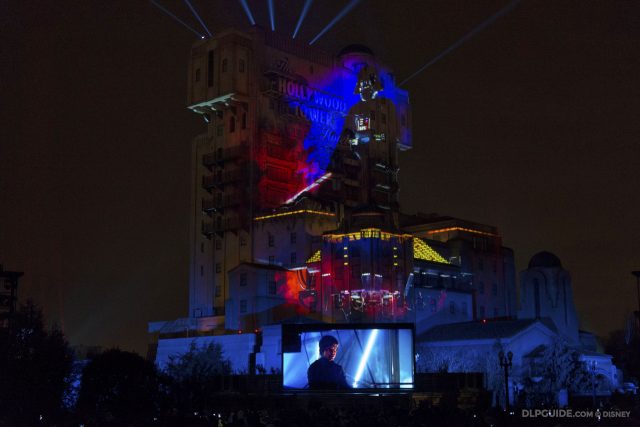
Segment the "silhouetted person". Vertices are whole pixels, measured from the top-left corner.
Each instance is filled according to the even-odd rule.
[[[319,390],[338,390],[351,388],[347,383],[343,369],[340,365],[334,362],[338,348],[338,342],[336,338],[330,335],[326,335],[321,338],[319,342],[319,348],[320,358],[310,365],[307,372],[309,388]]]

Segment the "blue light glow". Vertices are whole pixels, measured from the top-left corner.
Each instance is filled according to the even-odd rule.
[[[373,329],[370,334],[362,357],[355,376],[354,378],[353,385],[356,389],[361,378],[365,368],[369,360],[370,355],[378,334],[378,329]]]

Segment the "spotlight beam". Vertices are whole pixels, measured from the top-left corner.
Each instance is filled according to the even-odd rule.
[[[274,9],[274,5],[273,0],[268,0],[268,7],[270,19],[271,29],[273,31],[275,31],[275,24]]]
[[[307,14],[313,1],[314,0],[305,0],[305,3],[302,10],[294,31],[292,38],[296,37],[299,30],[303,21]]]
[[[310,45],[314,44],[317,40],[329,30],[360,2],[362,0],[351,0],[338,14],[311,42],[308,44]]]
[[[210,32],[208,28],[203,21],[200,16],[192,5],[189,0],[184,0],[184,1],[187,5],[193,14],[200,23],[203,28],[209,36],[210,37],[212,37],[212,33]]]
[[[150,0],[151,3],[166,14],[168,15],[176,21],[197,35],[201,39],[205,38],[205,37],[180,19],[154,0]]]
[[[453,44],[441,52],[435,57],[420,68],[400,83],[398,86],[402,86],[411,79],[432,65],[457,48],[465,42],[490,25],[499,18],[513,9],[521,0],[514,0],[503,8],[477,26]]]
[[[246,0],[239,0],[250,22],[252,26],[255,26],[256,24],[255,20],[252,14],[248,4]]]

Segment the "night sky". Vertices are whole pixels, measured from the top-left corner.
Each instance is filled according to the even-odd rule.
[[[206,129],[201,119],[186,109],[187,60],[195,35],[145,1],[22,2],[0,2],[0,262],[7,269],[26,272],[19,293],[21,300],[32,297],[44,307],[48,319],[61,325],[72,343],[147,351],[147,321],[173,319],[187,315],[190,140]],[[546,1],[522,0],[515,9],[405,85],[413,106],[414,149],[401,155],[401,203],[405,212],[436,212],[497,226],[516,255],[518,272],[537,251],[548,250],[558,255],[572,276],[575,302],[583,328],[603,336],[623,326],[626,314],[637,308],[635,280],[629,272],[640,268],[640,1]],[[334,53],[347,44],[364,43],[395,70],[399,82],[508,3],[508,1],[448,0],[401,1],[363,0],[349,15],[318,41],[317,46]],[[191,0],[214,34],[225,27],[248,24],[241,7],[236,0]],[[310,41],[348,1],[316,0],[297,37]],[[292,34],[303,0],[276,1],[276,30]],[[182,0],[157,0],[195,28],[198,24]],[[267,1],[249,1],[259,24],[268,28]]]

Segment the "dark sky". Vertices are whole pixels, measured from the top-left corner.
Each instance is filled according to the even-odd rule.
[[[0,2],[0,262],[8,269],[25,271],[20,298],[32,297],[44,307],[49,320],[61,323],[72,344],[116,346],[145,353],[147,321],[173,319],[187,314],[189,179],[190,139],[206,129],[201,119],[186,110],[187,58],[195,36],[145,1],[13,2]],[[545,1],[523,0],[515,9],[407,84],[413,106],[414,150],[401,155],[401,202],[406,212],[436,212],[494,225],[502,231],[505,244],[515,250],[519,272],[540,249],[555,252],[572,275],[576,305],[583,327],[602,335],[622,326],[626,314],[636,308],[635,282],[629,271],[640,269],[640,1]],[[451,0],[392,1],[365,0],[316,44],[333,53],[348,43],[365,43],[403,79],[509,2],[505,1]],[[235,0],[191,0],[214,33],[228,26],[247,24],[241,8]],[[309,41],[346,4],[346,0],[316,0],[298,38]],[[302,1],[275,0],[277,30],[292,33]],[[197,23],[181,0],[158,0],[196,28]],[[266,1],[250,1],[258,22],[267,27]]]

